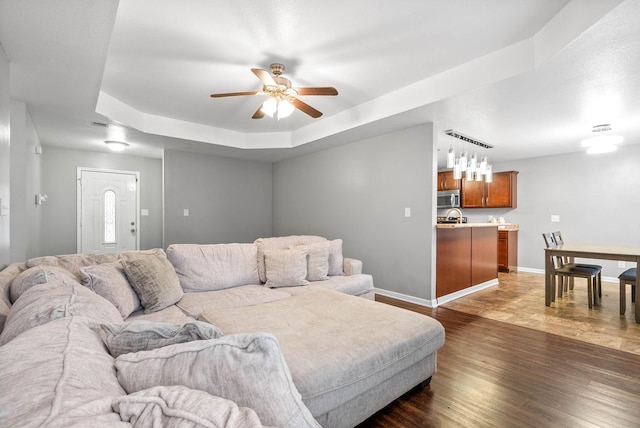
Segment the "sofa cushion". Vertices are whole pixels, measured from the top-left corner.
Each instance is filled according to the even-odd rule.
[[[80,315],[58,319],[26,331],[0,348],[0,427],[68,427],[73,426],[96,427],[127,427],[112,410],[111,406],[114,399],[125,394],[118,382],[114,372],[114,359],[108,354],[100,337],[91,328],[94,322]]]
[[[326,238],[320,236],[308,235],[292,235],[288,236],[278,237],[260,238],[255,241],[257,247],[258,271],[259,278],[262,283],[265,283],[267,279],[266,274],[264,256],[265,250],[272,249],[285,249],[294,247],[300,245],[304,245],[312,243],[326,241]]]
[[[307,246],[298,246],[288,249],[267,249],[264,254],[265,262],[266,286],[272,288],[294,286],[305,285],[309,284],[307,278],[307,258],[308,250]]]
[[[270,333],[277,337],[296,386],[301,394],[304,402],[315,417],[325,414],[412,366],[430,358],[444,344],[444,329],[438,321],[427,316],[384,304],[328,290],[318,290],[263,305],[207,311],[200,317],[205,321],[213,323],[228,335],[260,331]],[[415,379],[416,384],[425,379]]]
[[[306,279],[310,281],[322,281],[328,279],[330,241],[324,241],[322,242],[312,243],[305,245],[308,249],[307,264],[307,275]]]
[[[361,296],[373,292],[373,279],[371,275],[365,274],[357,274],[359,275],[343,276],[331,276],[328,280],[324,281],[313,282],[309,285],[304,287],[298,287],[282,288],[281,290],[293,296],[319,290],[331,290],[355,296]]]
[[[127,318],[132,313],[137,310],[141,309],[141,303],[135,291],[131,286],[120,262],[88,266],[80,268],[80,273],[83,285],[109,301],[117,308],[123,318]]]
[[[123,321],[117,309],[111,303],[74,281],[56,281],[38,285],[27,290],[12,306],[3,331],[0,335],[0,345],[7,343],[23,332],[39,325],[44,324],[56,319],[71,316],[88,316],[96,329],[102,323],[118,323]]]
[[[218,427],[233,428],[243,428],[262,427],[257,415],[252,409],[237,406],[234,402],[220,397],[213,396],[205,392],[181,386],[158,386],[116,399],[113,406],[114,410],[120,414],[121,420],[131,423],[134,428],[152,427],[199,428],[214,428]]]
[[[210,291],[251,284],[260,284],[257,269],[257,246],[251,242],[245,244],[218,244],[208,245],[186,244],[175,244],[170,246],[167,251],[167,255],[175,269],[184,292]]]
[[[222,290],[196,293],[186,293],[176,305],[191,317],[196,318],[205,310],[210,309],[237,307],[265,303],[285,298],[290,297],[290,293],[268,288],[262,285],[246,285]]]
[[[117,357],[123,354],[154,349],[169,345],[197,340],[212,339],[218,338],[223,336],[222,332],[211,324],[198,321],[194,321],[182,324],[174,323],[155,322],[142,320],[137,320],[122,324],[102,324],[101,327],[105,334],[105,342],[112,356]]]
[[[12,282],[10,288],[10,293],[11,301],[14,302],[28,289],[35,285],[41,284],[57,280],[65,280],[77,282],[77,278],[75,276],[65,269],[57,266],[50,266],[42,265],[27,269],[18,275]]]
[[[240,406],[252,408],[256,412],[262,423],[280,427],[319,427],[300,399],[300,395],[292,381],[289,370],[281,353],[277,340],[271,335],[260,333],[253,334],[226,336],[219,339],[189,342],[132,354],[124,354],[116,359],[116,364],[118,380],[128,393],[132,393],[156,386],[167,386],[180,385],[199,390],[234,401]]]
[[[160,254],[141,257],[130,260],[122,259],[122,263],[127,277],[130,283],[136,292],[146,313],[154,312],[162,309],[174,304],[184,295],[177,276],[173,267],[164,254]]]
[[[42,266],[57,266],[66,269],[80,280],[80,269],[81,267],[105,263],[114,262],[118,260],[118,255],[115,253],[110,253],[106,254],[71,254],[52,256],[46,256],[29,259],[26,263],[27,267]]]
[[[344,261],[342,249],[343,242],[342,239],[335,239],[330,241],[329,252],[329,261],[328,276],[336,276],[343,275],[343,261]]]
[[[0,332],[2,331],[6,318],[8,315],[12,303],[10,297],[10,285],[14,278],[27,269],[26,265],[23,263],[13,263],[0,271]]]

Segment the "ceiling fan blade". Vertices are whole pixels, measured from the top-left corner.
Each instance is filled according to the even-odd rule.
[[[214,98],[223,97],[240,96],[255,95],[261,92],[262,91],[250,91],[248,92],[243,92],[225,93],[211,94],[210,97]]]
[[[262,110],[262,103],[253,115],[252,118],[253,119],[259,119],[263,118],[265,114]]]
[[[301,96],[312,95],[318,95],[333,96],[338,95],[338,91],[332,87],[308,87],[304,88],[295,88],[296,92]]]
[[[300,100],[296,98],[292,98],[292,104],[298,109],[302,111],[312,117],[315,118],[322,116],[322,112],[319,111],[307,104]]]
[[[263,69],[253,68],[251,70],[262,82],[265,86],[277,86],[277,84],[273,78],[268,71],[267,71]]]

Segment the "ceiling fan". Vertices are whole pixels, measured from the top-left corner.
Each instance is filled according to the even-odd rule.
[[[272,75],[266,70],[252,67],[251,71],[262,81],[263,87],[261,91],[255,91],[211,94],[211,98],[254,95],[269,95],[269,97],[258,109],[252,116],[253,119],[260,119],[266,114],[270,116],[275,116],[279,119],[288,116],[296,108],[314,118],[322,117],[322,113],[299,99],[298,96],[317,95],[326,95],[333,96],[338,95],[338,91],[332,87],[309,87],[293,88],[290,80],[282,76],[285,66],[279,63],[275,63],[270,65]]]

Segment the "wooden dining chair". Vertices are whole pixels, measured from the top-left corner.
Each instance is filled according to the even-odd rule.
[[[632,302],[635,302],[636,295],[635,294],[636,276],[637,268],[626,269],[619,277],[620,283],[620,315],[624,315],[626,310],[626,286],[627,284],[631,285],[631,296]]]
[[[603,266],[593,264],[579,263],[574,263],[573,258],[566,257],[562,257],[562,265],[566,265],[572,263],[576,266],[586,267],[599,269],[601,271]],[[552,233],[556,245],[563,245],[564,243],[562,235],[560,231],[556,231]],[[566,292],[570,289],[573,290],[573,286],[574,284],[572,280],[565,282],[563,286],[563,291]],[[598,298],[602,298],[601,278],[601,274],[599,274],[599,278],[597,282]]]
[[[556,280],[559,279],[560,283],[558,289],[558,297],[562,297],[563,291],[563,281],[573,278],[584,278],[587,280],[588,302],[588,307],[592,308],[595,302],[600,289],[601,275],[601,267],[594,265],[590,266],[586,265],[578,265],[574,263],[563,263],[563,257],[554,257],[552,265],[553,271],[552,273],[553,277],[552,292],[556,293]],[[543,233],[543,237],[548,248],[554,248],[558,245],[552,233]]]

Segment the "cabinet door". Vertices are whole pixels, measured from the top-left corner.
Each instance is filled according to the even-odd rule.
[[[498,237],[497,227],[473,227],[471,241],[471,284],[476,285],[497,278],[498,274],[498,263],[497,259]]]
[[[509,208],[516,208],[517,204],[516,189],[517,189],[516,174],[513,170],[507,172],[493,173],[493,181],[490,183],[486,183],[484,207],[498,208],[502,207]]]
[[[452,228],[450,229],[437,229],[436,283],[436,297],[440,297],[467,288],[471,286],[471,228]]]
[[[498,268],[500,272],[508,272],[508,231],[498,231]]]
[[[444,171],[438,173],[438,190],[451,190],[460,189],[460,179],[453,179],[453,171]]]
[[[485,183],[481,181],[466,180],[462,180],[461,200],[461,204],[462,208],[480,208],[484,207],[484,191]]]

